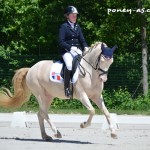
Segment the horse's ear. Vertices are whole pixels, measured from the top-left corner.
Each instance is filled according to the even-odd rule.
[[[113,48],[105,47],[105,46],[102,42],[101,48],[102,50],[101,54],[103,54],[103,55],[108,57],[111,58],[113,57],[113,54],[114,52],[117,47],[117,46],[116,44]]]
[[[105,46],[104,45],[102,42],[101,47],[102,51],[103,50]]]
[[[111,50],[114,52],[118,47],[116,44]]]

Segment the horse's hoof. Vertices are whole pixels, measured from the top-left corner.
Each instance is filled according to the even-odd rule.
[[[57,130],[57,134],[53,135],[57,138],[62,138],[62,137],[61,133]]]
[[[45,136],[47,137],[43,137],[43,140],[48,141],[52,141],[54,139],[50,136]]]
[[[80,128],[85,128],[85,126],[86,122],[84,122],[80,124]]]
[[[117,133],[111,133],[111,137],[114,139],[117,139],[118,138],[116,134]]]

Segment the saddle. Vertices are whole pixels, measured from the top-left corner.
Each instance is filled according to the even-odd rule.
[[[64,63],[63,59],[59,59],[61,60],[54,62],[50,71],[50,80],[54,82],[61,83],[65,82],[64,81],[64,69],[66,68],[65,61]],[[78,77],[79,70],[78,67],[79,64],[81,59],[81,56],[77,55],[78,56],[75,56],[72,62],[72,67],[73,65],[72,69],[71,78],[71,83],[73,83],[73,84],[77,81]]]
[[[73,78],[73,76],[75,73],[79,64],[81,59],[79,55],[78,55],[74,57],[72,63],[72,69],[71,78]],[[59,60],[61,61],[63,65],[62,69],[60,73],[61,76],[64,80],[64,71],[66,67],[66,65],[63,59]]]

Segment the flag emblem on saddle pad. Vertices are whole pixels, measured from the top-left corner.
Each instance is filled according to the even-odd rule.
[[[60,74],[58,74],[54,72],[51,73],[53,74],[51,74],[53,79],[56,80],[61,80],[61,78]]]

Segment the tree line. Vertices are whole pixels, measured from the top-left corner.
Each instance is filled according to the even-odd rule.
[[[118,49],[114,55],[114,63],[110,69],[109,76],[110,80],[106,83],[106,87],[111,90],[123,86],[133,93],[140,81],[146,75],[143,86],[146,84],[148,89],[148,82],[150,75],[148,78],[148,66],[149,59],[147,55],[147,51],[149,46],[150,36],[149,37],[150,31],[150,2],[147,0],[120,0],[116,1],[110,0],[96,0],[90,1],[84,0],[80,1],[74,0],[33,0],[0,0],[0,36],[1,34],[0,43],[0,72],[1,84],[7,84],[7,82],[12,77],[13,71],[22,67],[31,66],[36,62],[42,59],[59,59],[58,34],[59,27],[65,20],[63,13],[65,8],[69,5],[74,5],[79,10],[78,22],[82,28],[84,35],[89,46],[98,40],[106,43],[110,47],[118,44]],[[7,73],[8,78],[5,77]],[[120,78],[120,81],[116,81]]]

